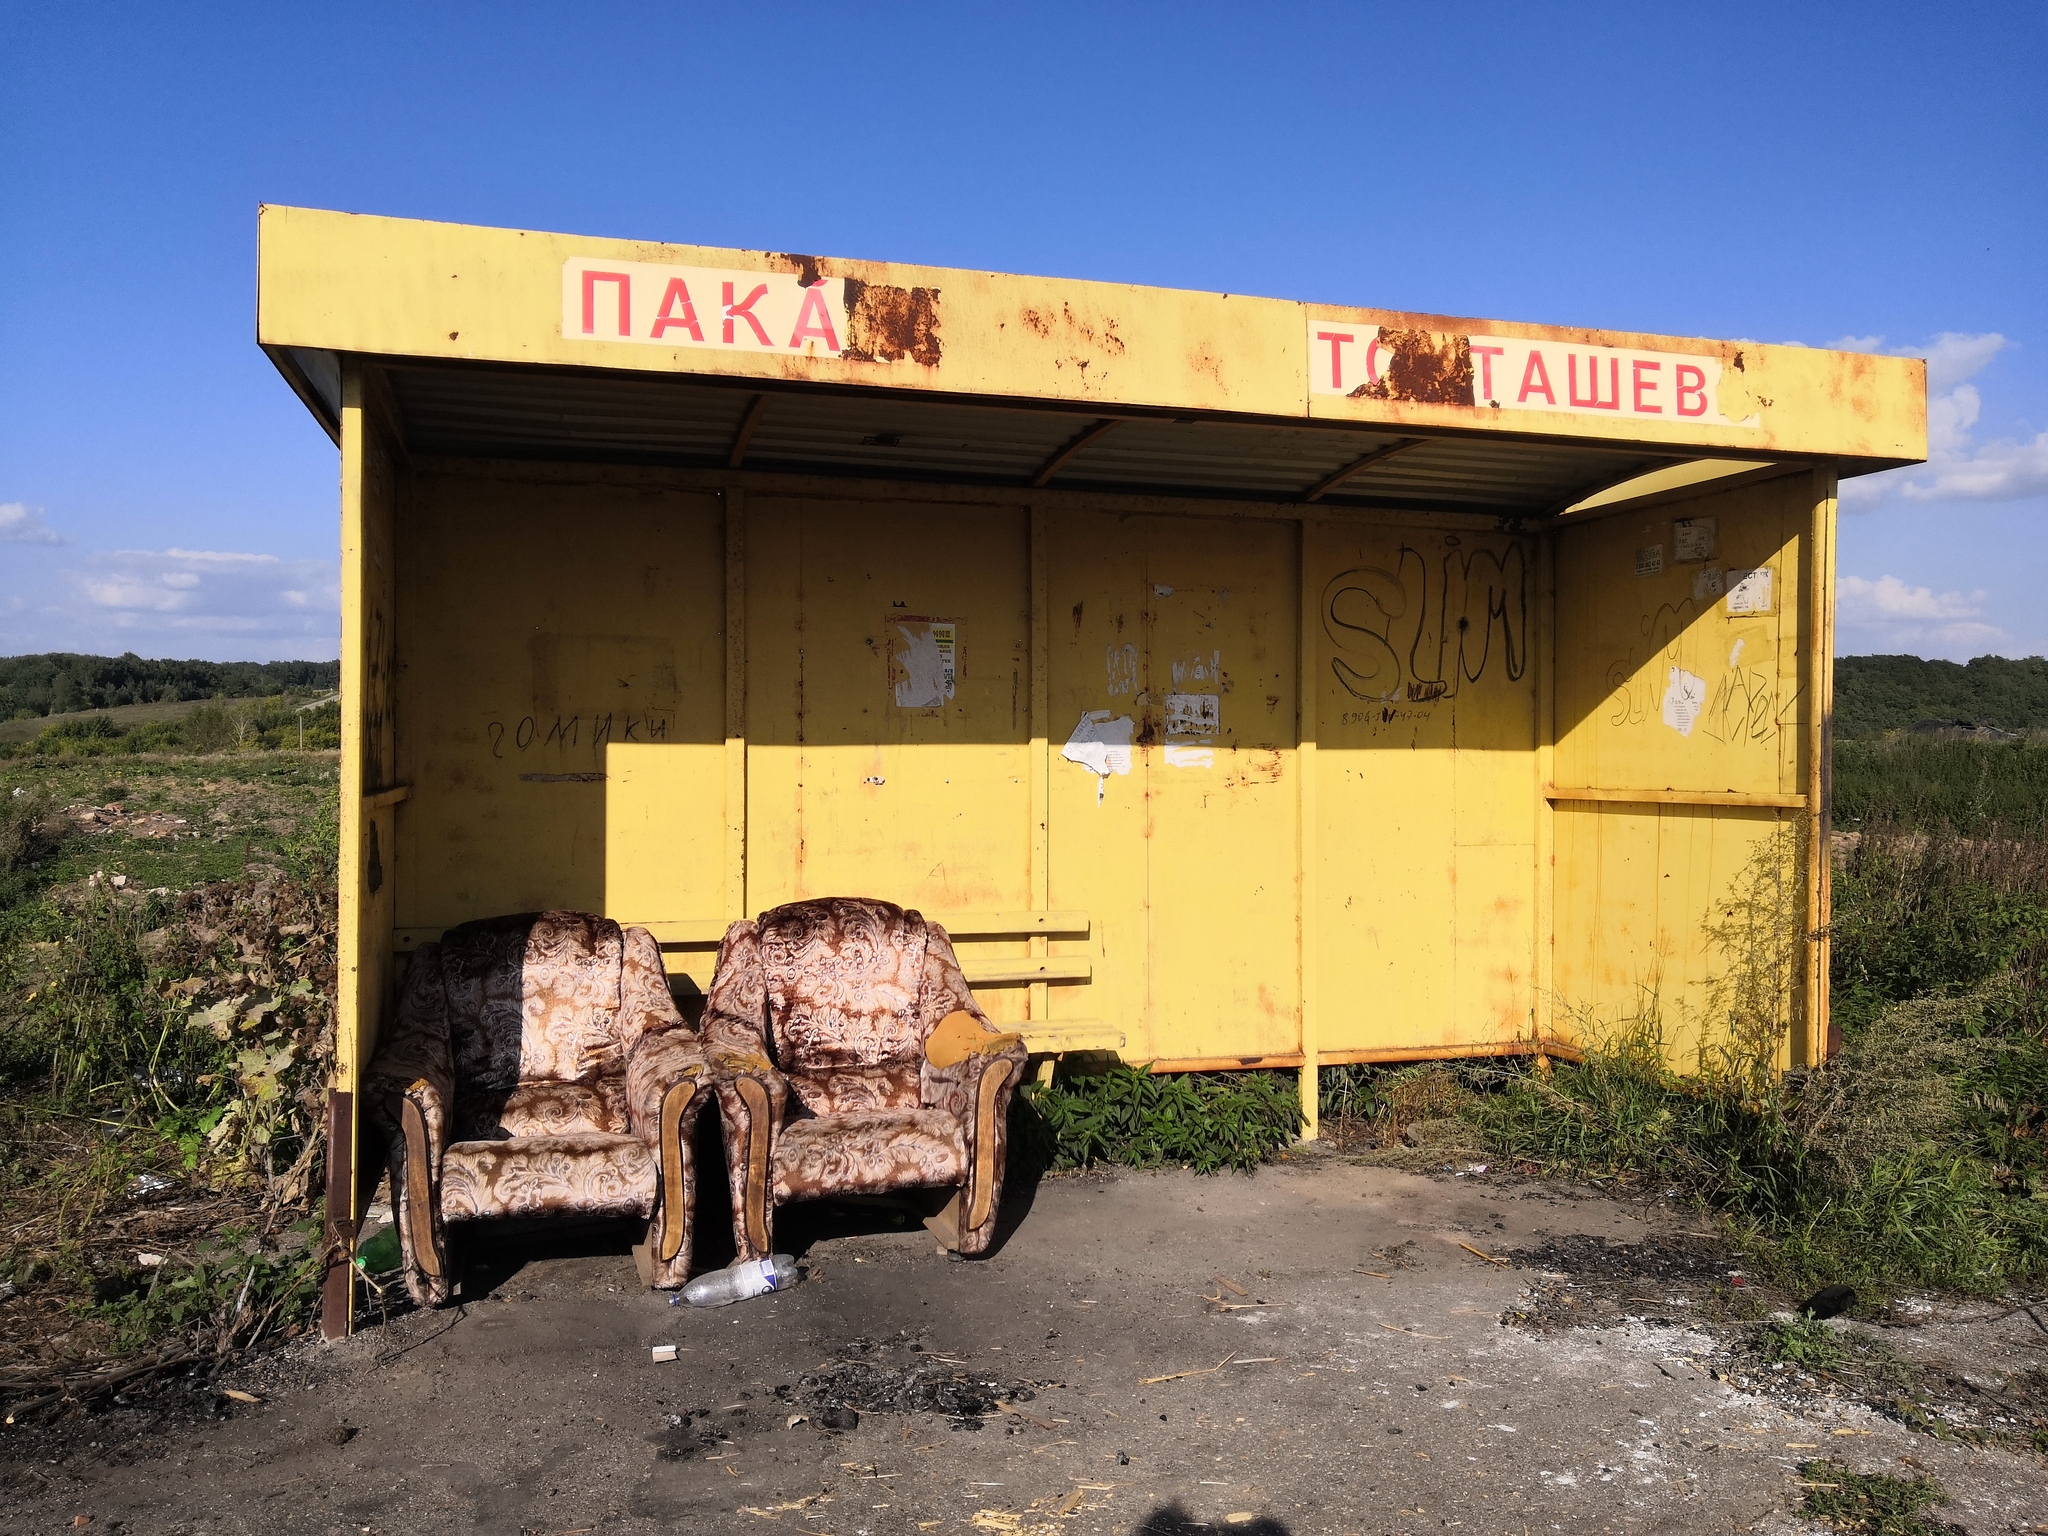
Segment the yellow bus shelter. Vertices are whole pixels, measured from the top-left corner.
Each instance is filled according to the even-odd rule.
[[[1762,845],[1791,848],[1792,949],[1770,982],[1783,1065],[1826,1054],[1827,754],[1837,479],[1925,457],[1924,365],[1914,360],[828,258],[489,229],[268,206],[260,214],[259,342],[340,448],[343,605],[339,1065],[332,1099],[331,1221],[346,1236],[357,1218],[354,1093],[407,950],[472,917],[560,906],[652,928],[682,992],[703,988],[725,924],[807,895],[875,894],[944,921],[987,1008],[1041,1051],[1107,1050],[1156,1068],[1299,1067],[1309,1117],[1320,1064],[1568,1049],[1576,1022],[1657,1004],[1692,1049],[1711,1032],[1728,961],[1715,947]]]

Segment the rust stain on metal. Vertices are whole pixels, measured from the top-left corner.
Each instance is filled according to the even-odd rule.
[[[1039,337],[1050,337],[1056,326],[1064,328],[1087,346],[1098,350],[1106,356],[1121,357],[1126,352],[1126,342],[1116,333],[1117,321],[1113,316],[1102,319],[1099,329],[1088,321],[1076,316],[1070,305],[1062,303],[1057,312],[1028,308],[1022,311],[1022,322]],[[1067,360],[1085,368],[1086,362],[1076,357]]]
[[[806,287],[816,284],[824,275],[820,258],[812,255],[793,253],[774,253],[774,259],[789,264],[789,268],[797,275],[801,284]]]
[[[847,277],[845,298],[848,326],[847,344],[841,356],[852,360],[893,362],[908,358],[924,367],[936,367],[941,359],[939,288],[872,284]]]
[[[1380,378],[1351,391],[1351,397],[1404,402],[1472,405],[1474,401],[1470,344],[1467,336],[1442,334],[1424,330],[1383,329],[1378,340],[1386,359],[1380,366]]]

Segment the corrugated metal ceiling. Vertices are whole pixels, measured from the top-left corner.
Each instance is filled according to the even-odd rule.
[[[1301,501],[1335,473],[1371,455],[1381,455],[1325,493],[1324,505],[1368,504],[1528,513],[1550,512],[1600,487],[1673,460],[1637,452],[1447,436],[1418,443],[1383,431],[1158,418],[1122,419],[1055,466],[1059,454],[1104,419],[1090,414],[822,390],[778,390],[768,395],[743,446],[748,469],[1017,485],[1047,482],[1057,487]],[[400,367],[390,373],[408,445],[417,453],[723,466],[730,462],[756,392],[664,379],[525,369]]]

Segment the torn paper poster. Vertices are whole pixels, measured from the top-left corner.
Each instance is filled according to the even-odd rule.
[[[1723,572],[1719,567],[1709,566],[1695,572],[1693,578],[1693,598],[1699,602],[1710,602],[1718,600],[1724,592]]]
[[[1728,660],[1728,664],[1731,669],[1737,666],[1746,643],[1744,638],[1737,638],[1732,646]]]
[[[1660,574],[1664,567],[1664,555],[1662,543],[1639,547],[1635,552],[1635,575],[1640,578]]]
[[[1214,766],[1214,750],[1206,747],[1192,747],[1169,744],[1162,749],[1165,765],[1173,767],[1206,769]]]
[[[958,625],[956,621],[893,615],[886,620],[899,638],[890,646],[890,672],[896,707],[907,709],[941,709],[955,697],[957,681]]]
[[[1062,757],[1098,775],[1098,804],[1102,798],[1104,785],[1109,774],[1128,775],[1132,770],[1132,741],[1135,723],[1129,715],[1112,717],[1108,710],[1084,712],[1062,750]]]
[[[1212,739],[1220,734],[1220,694],[1169,693],[1166,697],[1165,731],[1170,736],[1187,736]]]
[[[1717,535],[1717,520],[1713,516],[1675,520],[1673,528],[1673,559],[1680,563],[1694,563],[1712,560],[1716,555]]]
[[[1662,704],[1662,721],[1682,736],[1689,737],[1706,702],[1706,680],[1673,665],[1669,670],[1668,681]]]
[[[1772,610],[1772,573],[1769,567],[1750,569],[1729,568],[1726,573],[1726,611],[1731,614],[1769,614]]]

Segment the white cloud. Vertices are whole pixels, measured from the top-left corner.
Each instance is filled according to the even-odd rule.
[[[195,551],[175,548],[162,551],[131,550],[94,553],[83,568],[65,571],[69,602],[45,614],[100,638],[92,643],[106,650],[143,649],[153,638],[210,635],[242,643],[312,641],[329,650],[338,639],[339,584],[337,567],[329,561],[283,559],[273,555],[226,551]]]
[[[1978,445],[1973,435],[1983,407],[1980,392],[1970,380],[2011,344],[2002,334],[1943,332],[1921,347],[1885,347],[1883,336],[1843,337],[1829,344],[1834,349],[1925,356],[1928,367],[1928,463],[1922,466],[1849,481],[1843,487],[1844,502],[1852,509],[1874,505],[1893,491],[1911,501],[2010,500],[2048,493],[2048,430],[2028,439],[2000,438]]]
[[[1853,575],[1841,577],[1837,586],[1837,622],[1843,632],[1841,649],[1846,652],[1866,651],[1919,653],[1925,650],[1988,649],[2010,639],[2005,632],[1983,618],[1990,598],[1981,590],[1966,595],[1955,591],[1937,593],[1925,586],[1915,587],[1888,573],[1875,581]]]
[[[43,509],[19,502],[0,504],[0,543],[10,543],[53,546],[63,544],[65,540],[45,523]]]

